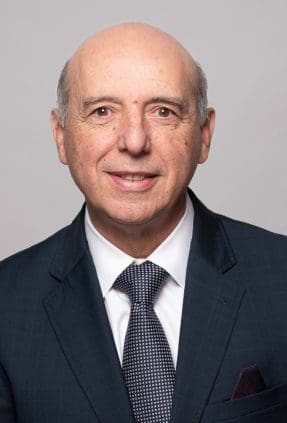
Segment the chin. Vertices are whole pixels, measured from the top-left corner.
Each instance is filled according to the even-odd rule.
[[[159,217],[160,211],[154,208],[150,209],[145,209],[143,205],[139,207],[135,207],[129,206],[131,207],[115,208],[111,209],[113,210],[106,211],[106,215],[110,218],[109,219],[117,224],[124,225],[143,225],[153,221]]]
[[[99,204],[94,201],[94,205],[90,200],[89,205],[95,220],[101,225],[132,226],[147,225],[158,220],[163,213],[164,210],[168,209],[165,207],[155,207],[155,204],[144,204],[144,202],[136,203],[119,201],[114,201],[107,204]]]
[[[130,215],[126,214],[128,215],[110,215],[110,218],[115,224],[131,226],[142,225],[147,224],[152,221],[154,220],[154,216],[137,215],[135,214]]]

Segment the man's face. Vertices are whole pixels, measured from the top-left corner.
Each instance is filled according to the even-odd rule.
[[[180,60],[167,49],[131,48],[113,49],[108,47],[100,52],[96,50],[83,51],[71,67],[69,80],[70,86],[70,98],[67,118],[64,130],[54,119],[54,128],[60,159],[64,164],[68,164],[74,180],[85,196],[89,210],[100,225],[108,222],[123,225],[144,225],[167,216],[170,222],[178,220],[184,209],[185,191],[198,163],[206,160],[212,130],[208,121],[204,128],[200,127],[197,114],[195,98],[192,94],[192,77],[187,69],[186,61]]]

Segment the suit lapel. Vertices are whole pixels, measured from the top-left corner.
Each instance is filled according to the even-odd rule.
[[[172,412],[172,423],[178,423],[199,422],[211,391],[228,343],[243,294],[243,290],[237,281],[232,270],[236,261],[223,227],[218,217],[209,211],[191,194],[195,212],[194,231],[188,265],[184,300],[176,377],[176,385],[174,395],[174,404]]]
[[[96,273],[85,239],[83,223],[83,211],[72,225],[68,228],[53,262],[50,271],[60,282],[56,289],[44,300],[44,305],[57,338],[66,357],[95,414],[100,421],[107,423],[135,423],[129,403],[119,361],[114,343]]]

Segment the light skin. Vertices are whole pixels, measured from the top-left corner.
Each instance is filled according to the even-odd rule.
[[[74,180],[84,195],[92,222],[99,232],[120,249],[134,257],[146,257],[171,233],[184,213],[186,189],[198,164],[205,162],[208,156],[214,125],[214,110],[209,107],[207,120],[201,126],[198,118],[194,93],[197,75],[193,60],[178,42],[164,32],[144,24],[123,24],[100,32],[85,42],[70,60],[68,79],[70,93],[67,117],[64,129],[59,122],[57,109],[52,111],[51,121],[60,161],[69,167]]]

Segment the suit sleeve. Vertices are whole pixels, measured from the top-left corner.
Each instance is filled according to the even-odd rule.
[[[12,395],[8,378],[1,365],[0,366],[0,422],[3,423],[17,423],[17,421],[14,403]]]

